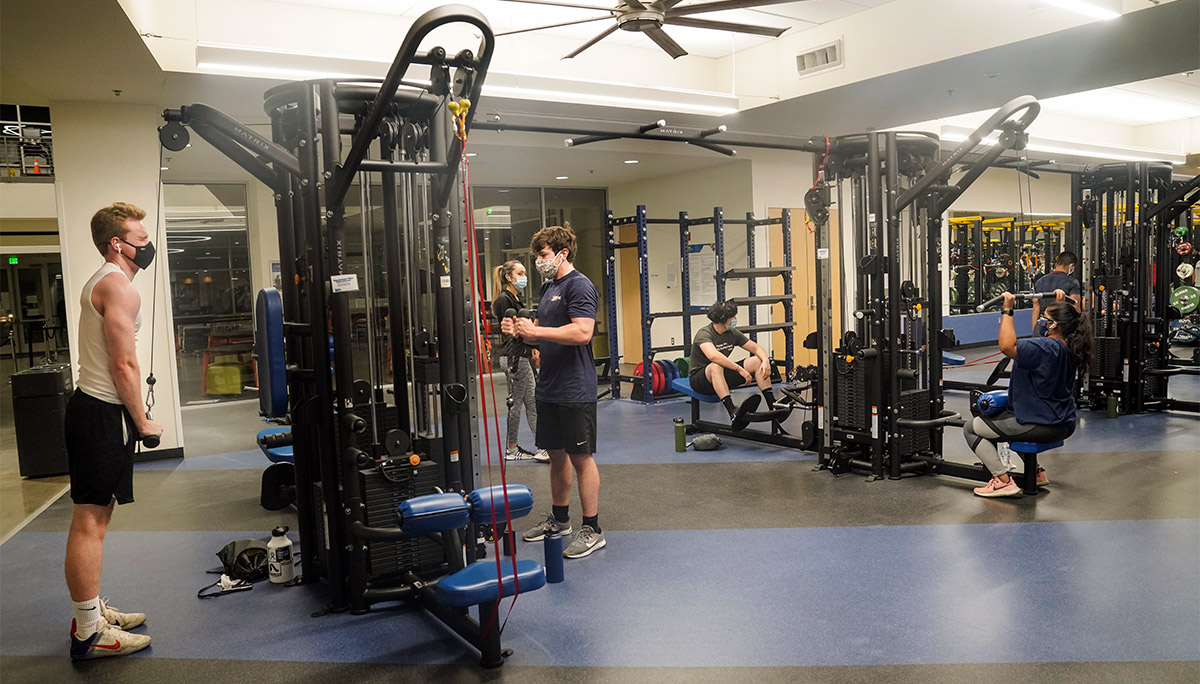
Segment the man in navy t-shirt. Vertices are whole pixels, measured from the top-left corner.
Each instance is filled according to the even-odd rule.
[[[597,382],[591,347],[599,296],[590,280],[573,266],[577,243],[575,233],[568,227],[552,226],[539,231],[532,237],[531,248],[536,258],[536,268],[544,280],[536,321],[520,318],[507,318],[502,323],[502,331],[539,344],[541,365],[536,387],[538,422],[536,446],[549,452],[551,463],[552,514],[521,536],[526,541],[539,541],[548,536],[569,535],[572,531],[569,514],[569,498],[573,475],[577,475],[583,517],[581,530],[564,552],[566,558],[582,558],[605,546],[606,542],[598,522],[599,473],[595,462]]]
[[[1073,275],[1077,262],[1077,256],[1071,251],[1062,251],[1055,260],[1055,267],[1051,272],[1038,279],[1034,285],[1034,292],[1052,293],[1056,290],[1062,290],[1068,298],[1074,297],[1073,301],[1068,299],[1075,307],[1077,311],[1081,311],[1081,284]],[[1041,310],[1055,301],[1054,297],[1044,297],[1033,300],[1032,317],[1032,327],[1034,336],[1043,336],[1045,332],[1045,325],[1041,317]]]

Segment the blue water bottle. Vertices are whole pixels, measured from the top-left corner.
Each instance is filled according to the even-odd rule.
[[[545,568],[546,582],[551,583],[558,583],[564,580],[563,536],[559,535],[546,535],[544,539]]]

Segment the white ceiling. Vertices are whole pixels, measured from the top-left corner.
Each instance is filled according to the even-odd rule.
[[[709,19],[792,27],[777,40],[670,26],[666,31],[691,53],[674,61],[640,34],[619,31],[571,61],[559,58],[600,31],[609,20],[499,38],[491,79],[499,83],[502,73],[545,74],[568,88],[573,80],[598,82],[618,93],[668,91],[667,86],[733,97],[743,111],[728,121],[734,131],[809,134],[894,126],[938,116],[955,123],[964,112],[996,106],[1008,96],[977,94],[971,107],[947,97],[944,103],[928,96],[928,73],[944,78],[962,56],[975,55],[1068,29],[1102,25],[1034,0],[810,0],[709,15]],[[347,60],[382,74],[413,18],[441,3],[435,0],[57,0],[5,0],[0,10],[0,87],[10,91],[18,81],[48,100],[103,101],[120,89],[122,101],[162,107],[205,101],[251,124],[262,123],[261,93],[279,81],[205,74],[196,64],[200,44],[296,52],[298,78],[311,68],[313,55]],[[1045,98],[1068,90],[1041,87],[1044,80],[1082,70],[1087,57],[1065,54],[1051,63],[1020,67],[995,79],[1044,98],[1043,134],[1064,137],[1063,131],[1119,144],[1200,152],[1200,77],[1177,74],[1131,84],[1092,76],[1079,82],[1120,87],[1064,98]],[[535,179],[568,174],[564,185],[601,185],[731,161],[711,153],[666,143],[606,143],[562,152],[562,136],[479,133],[473,179],[492,183],[485,152],[519,145],[520,175]],[[685,117],[647,95],[645,106],[567,108],[551,101],[486,98],[480,108],[515,109],[630,121]],[[492,0],[470,0],[499,32],[588,16],[590,11]],[[798,50],[835,35],[846,39],[847,67],[800,80],[789,63]],[[1200,0],[1110,0],[1128,14],[1175,3],[1200,5]],[[1160,45],[1149,35],[1129,61],[1144,61],[1156,51],[1195,52],[1195,46]],[[647,152],[636,169],[615,165],[629,148]],[[30,34],[55,50],[37,52],[23,47]],[[1118,108],[1113,98],[1139,98],[1135,104]],[[186,174],[198,178],[209,172],[197,166]],[[809,109],[791,105],[812,99]]]

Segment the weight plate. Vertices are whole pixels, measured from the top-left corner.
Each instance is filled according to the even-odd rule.
[[[1176,273],[1179,278],[1185,280],[1191,278],[1194,273],[1194,267],[1191,263],[1184,262],[1177,265]]]
[[[674,362],[680,374],[680,377],[688,377],[689,361],[689,357],[682,357],[675,360]]]
[[[1181,314],[1186,315],[1196,310],[1200,303],[1200,289],[1190,286],[1182,286],[1175,289],[1172,293],[1170,301],[1170,305],[1178,310]]]
[[[384,445],[388,455],[394,458],[399,458],[407,453],[410,445],[410,438],[407,432],[396,429],[387,432],[385,436]]]

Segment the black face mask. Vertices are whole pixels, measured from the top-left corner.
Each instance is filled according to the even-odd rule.
[[[156,253],[153,243],[148,241],[146,245],[142,246],[135,246],[122,239],[121,242],[135,249],[135,256],[130,257],[123,252],[120,253],[132,261],[139,269],[144,270],[148,268],[152,263],[155,257]]]

